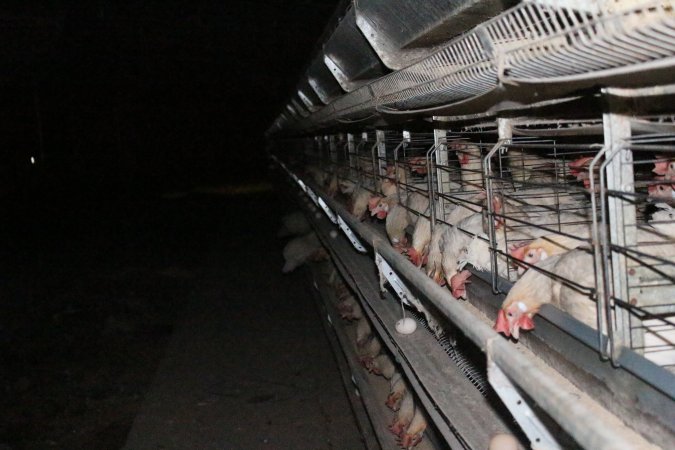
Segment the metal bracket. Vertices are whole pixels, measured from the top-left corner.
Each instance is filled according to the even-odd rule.
[[[304,192],[307,193],[307,189],[308,189],[304,182],[296,176],[291,172],[289,172],[291,175],[293,177]]]
[[[336,215],[328,206],[325,202],[321,197],[318,197],[318,203],[319,205],[323,210],[327,216],[334,224],[338,223]]]
[[[533,450],[561,450],[560,446],[517,390],[512,382],[493,360],[490,357],[490,351],[488,351],[488,380],[494,389],[529,439]]]
[[[306,186],[306,191],[308,195],[313,202],[316,206],[319,206],[318,199],[317,195],[314,192],[310,187]]]
[[[352,244],[357,251],[364,253],[367,253],[365,248],[358,239],[353,231],[349,227],[339,214],[337,217],[337,224],[345,234]]]
[[[375,260],[380,277],[381,290],[384,290],[383,281],[386,280],[392,287],[400,299],[408,306],[416,306],[411,303],[410,299],[415,298],[391,267],[381,255],[376,252],[375,255]]]
[[[351,381],[353,385],[354,389],[354,392],[357,397],[361,397],[360,391],[358,385],[358,384],[353,374],[354,373],[350,374]]]

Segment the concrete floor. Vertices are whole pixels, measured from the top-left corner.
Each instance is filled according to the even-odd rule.
[[[129,450],[162,449],[221,449],[234,450],[273,449],[334,449],[357,450],[364,446],[342,384],[334,358],[321,326],[306,280],[301,272],[282,276],[281,242],[275,236],[280,209],[251,207],[277,201],[274,197],[240,199],[223,206],[217,232],[209,230],[213,241],[204,255],[206,269],[202,280],[190,296],[150,389],[133,424],[124,448]]]

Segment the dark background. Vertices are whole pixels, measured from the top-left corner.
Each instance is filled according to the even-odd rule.
[[[258,171],[264,147],[262,135],[283,107],[310,58],[321,33],[338,3],[334,0],[255,0],[35,1],[1,1],[0,7],[0,193],[13,192],[48,185],[50,192],[67,189],[114,192],[191,187],[195,183],[217,182],[247,179]],[[30,156],[35,156],[37,163],[31,167]]]
[[[263,135],[291,94],[338,2],[326,0],[247,0],[47,1],[0,1],[0,394],[0,449],[114,449],[123,446],[174,331],[208,298],[226,299],[234,293],[228,278],[235,274],[240,298],[262,299],[267,292],[283,291],[281,250],[285,242],[275,237],[280,217],[288,208],[272,190],[235,196],[225,187],[255,185],[270,179]],[[260,305],[242,301],[243,315],[253,321],[260,310],[276,311],[273,305]],[[239,320],[233,332],[244,337],[251,324]],[[262,354],[261,349],[246,341],[241,344],[251,355]]]

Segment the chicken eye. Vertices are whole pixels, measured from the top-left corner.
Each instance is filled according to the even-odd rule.
[[[513,313],[512,312],[508,312],[507,314],[509,317],[513,317]]]
[[[534,253],[533,252],[529,252],[527,255],[527,257],[532,258],[534,257]]]

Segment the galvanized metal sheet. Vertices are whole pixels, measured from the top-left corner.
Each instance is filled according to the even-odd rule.
[[[339,23],[336,29],[324,46],[324,61],[344,90],[351,92],[364,84],[368,81],[382,76],[387,72],[377,55],[357,26],[354,9],[350,8]]]
[[[356,15],[357,23],[370,43],[386,65],[393,69],[400,69],[419,59],[428,55],[439,45],[500,13],[518,2],[513,0],[427,0],[422,5],[417,0],[361,0],[356,3]]]
[[[321,100],[322,102],[327,104],[336,98],[344,94],[344,92],[342,88],[323,61],[323,56],[321,53],[312,63],[307,71],[307,75],[309,84]]]

